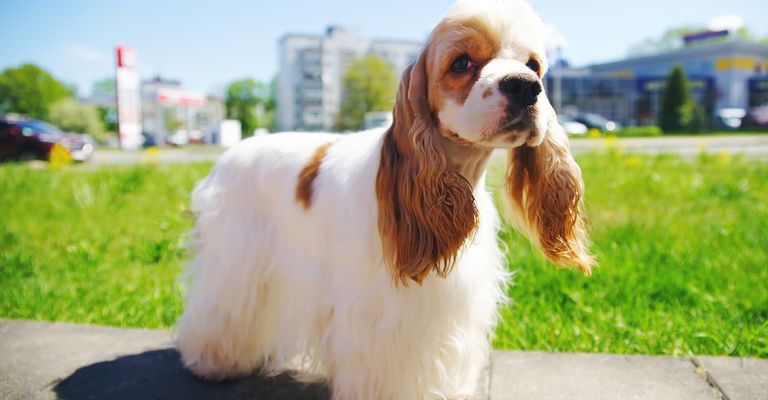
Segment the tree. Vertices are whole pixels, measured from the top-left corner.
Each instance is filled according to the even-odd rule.
[[[91,96],[96,98],[103,97],[116,97],[116,79],[113,77],[107,77],[97,81],[93,83],[91,91]]]
[[[660,128],[666,133],[680,132],[690,128],[693,120],[695,105],[692,99],[688,81],[681,66],[676,66],[667,79],[664,90],[662,94],[662,102],[658,118]]]
[[[102,105],[97,107],[100,118],[108,132],[117,132],[118,128],[117,123],[116,96],[116,81],[114,77],[107,77],[97,81],[92,85],[91,94],[92,98],[105,104],[112,103],[112,105]]]
[[[118,131],[117,114],[116,107],[97,106],[96,108],[98,112],[99,117],[105,128],[108,132],[115,133]]]
[[[95,139],[101,141],[105,140],[105,130],[98,111],[95,107],[79,103],[77,100],[69,98],[59,101],[51,107],[48,120],[53,124],[65,131],[77,133],[86,133],[90,135]]]
[[[185,122],[177,117],[177,109],[172,107],[162,107],[162,111],[165,131],[172,135],[174,134],[185,125]]]
[[[344,130],[360,130],[363,126],[365,113],[375,111],[388,111],[392,109],[397,87],[397,81],[391,66],[383,59],[375,55],[369,55],[355,60],[346,73],[343,79],[344,96],[339,117],[339,129]]]
[[[228,118],[236,119],[240,121],[243,132],[243,136],[250,136],[256,128],[266,128],[271,129],[274,125],[274,113],[275,105],[273,84],[268,85],[249,78],[232,82],[228,87],[225,102],[226,113]]]
[[[47,120],[51,106],[58,101],[74,96],[71,90],[46,71],[33,64],[25,64],[15,68],[7,68],[0,75],[0,112],[11,112],[25,114],[33,118]]]
[[[667,29],[660,38],[648,38],[631,46],[628,51],[628,56],[640,56],[671,51],[684,47],[684,42],[683,38],[687,35],[697,32],[701,32],[703,28],[691,26],[684,26]]]
[[[709,129],[709,117],[704,107],[699,104],[694,105],[693,114],[689,127],[690,131],[696,133],[700,133]]]

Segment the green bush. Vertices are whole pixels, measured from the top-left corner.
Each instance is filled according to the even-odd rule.
[[[657,126],[637,126],[633,127],[623,127],[620,131],[616,132],[616,136],[621,137],[648,137],[663,136],[663,131]]]
[[[74,99],[65,99],[54,104],[50,110],[49,121],[64,131],[75,133],[86,133],[92,136],[95,140],[103,141],[105,134],[104,125],[96,107],[83,104]]]

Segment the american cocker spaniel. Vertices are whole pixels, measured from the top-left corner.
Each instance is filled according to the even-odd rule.
[[[580,171],[569,151],[568,141],[544,92],[542,77],[548,69],[541,21],[525,0],[459,0],[432,32],[418,60],[403,73],[394,108],[394,122],[389,128],[352,134],[285,133],[247,139],[225,153],[192,194],[197,223],[192,235],[193,259],[189,268],[185,310],[177,326],[177,344],[187,368],[203,377],[219,379],[259,372],[270,375],[292,370],[302,379],[327,378],[334,399],[400,399],[463,398],[471,396],[490,352],[490,341],[510,276],[497,237],[500,217],[485,184],[485,170],[494,149],[506,149],[509,155],[503,191],[505,215],[556,265],[575,267],[588,274],[594,263],[586,242],[585,217],[581,210],[583,187]]]

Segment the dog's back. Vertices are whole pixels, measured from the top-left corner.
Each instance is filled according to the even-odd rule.
[[[190,243],[193,256],[187,276],[189,290],[186,310],[178,325],[178,344],[187,366],[197,374],[217,378],[250,373],[257,367],[274,373],[288,366],[312,373],[323,373],[315,357],[326,322],[333,307],[332,286],[345,274],[369,273],[370,269],[360,268],[359,261],[381,259],[380,255],[355,253],[373,248],[376,219],[373,194],[378,150],[383,130],[346,135],[307,133],[288,133],[250,138],[227,151],[217,163],[210,175],[198,184],[191,198],[196,220]]]

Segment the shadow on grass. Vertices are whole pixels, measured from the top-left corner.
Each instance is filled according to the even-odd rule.
[[[286,374],[271,378],[267,378],[256,375],[242,379],[219,382],[212,382],[198,379],[182,367],[179,354],[175,349],[170,348],[144,352],[140,354],[123,356],[111,361],[101,362],[82,367],[56,385],[54,389],[59,399],[70,400],[99,399],[279,399],[310,399],[325,400],[330,397],[329,391],[324,384],[308,384],[299,383]]]

